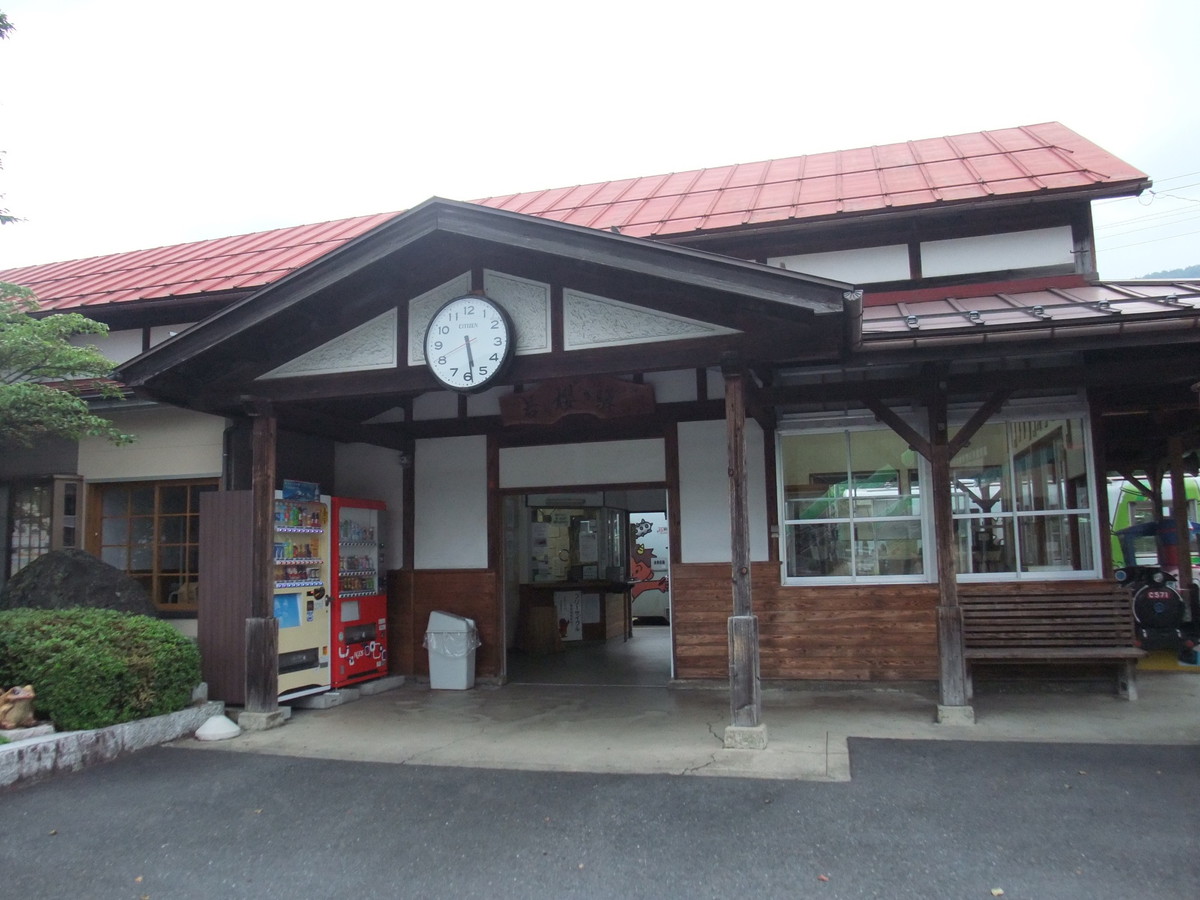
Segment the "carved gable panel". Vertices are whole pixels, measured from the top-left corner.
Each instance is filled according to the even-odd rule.
[[[564,349],[573,350],[709,337],[737,333],[733,329],[645,308],[574,290],[565,290],[563,299],[564,311]]]
[[[395,368],[397,364],[397,339],[398,315],[396,309],[391,309],[260,376],[259,380]]]
[[[471,273],[466,272],[416,297],[409,301],[408,330],[408,357],[407,361],[410,366],[423,365],[425,361],[423,345],[425,332],[431,319],[442,305],[452,299],[470,293],[471,287]]]
[[[522,355],[549,352],[551,348],[550,288],[548,284],[488,270],[484,271],[484,293],[502,305],[512,319],[517,339],[516,353]]]

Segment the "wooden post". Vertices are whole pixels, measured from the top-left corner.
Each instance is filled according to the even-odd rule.
[[[251,616],[246,620],[246,677],[245,710],[252,713],[269,713],[278,709],[278,621],[274,616],[274,493],[276,458],[277,419],[271,414],[269,406],[261,405],[254,410],[252,437],[252,490],[253,524]]]
[[[1170,472],[1170,477],[1172,488],[1172,513],[1175,530],[1178,568],[1177,588],[1185,598],[1189,596],[1193,579],[1191,561],[1191,523],[1188,516],[1188,499],[1186,493],[1185,471],[1183,465],[1183,442],[1180,436],[1173,436],[1168,440]]]
[[[954,532],[950,462],[953,451],[948,432],[946,392],[939,386],[934,388],[929,401],[929,459],[931,470],[931,488],[929,500],[933,505],[939,600],[937,619],[939,658],[939,721],[974,720],[968,705],[967,677],[963,646],[963,617],[958,601],[955,539]]]
[[[731,725],[726,731],[725,746],[760,750],[766,746],[765,728],[762,724],[758,624],[752,610],[749,538],[749,516],[745,434],[746,396],[745,372],[730,361],[724,366],[731,532],[731,557],[733,614],[728,621]]]

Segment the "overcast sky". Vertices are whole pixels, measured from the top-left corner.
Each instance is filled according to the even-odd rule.
[[[1095,204],[1101,275],[1120,279],[1200,263],[1200,3],[1190,0],[947,2],[814,4],[803,0],[540,2],[388,2],[381,0],[0,0],[16,30],[0,46],[0,204],[27,221],[0,229],[0,268],[69,259],[405,208],[434,195],[458,200],[1058,120],[1151,176],[1155,194]]]

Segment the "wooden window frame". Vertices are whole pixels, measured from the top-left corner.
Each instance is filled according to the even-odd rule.
[[[114,565],[143,584],[155,608],[163,615],[195,616],[197,611],[199,567],[199,492],[187,491],[184,511],[167,511],[163,507],[164,489],[197,487],[212,490],[219,490],[219,478],[193,478],[93,483],[89,485],[87,511],[87,550],[100,559]],[[153,489],[153,509],[149,512],[135,512],[127,506],[123,516],[105,515],[105,494],[115,490],[132,491]],[[135,520],[149,521],[152,538],[148,548],[152,554],[149,569],[131,570],[134,546]],[[181,540],[163,541],[164,520],[179,517],[193,520],[190,528],[185,526]],[[124,540],[105,540],[104,528],[106,521],[125,520]],[[178,548],[179,568],[164,569],[164,549]],[[108,548],[125,548],[125,565],[119,565],[118,553],[105,553]],[[196,561],[194,567],[188,563],[194,549]]]

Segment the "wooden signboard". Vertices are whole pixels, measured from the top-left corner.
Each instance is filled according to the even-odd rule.
[[[545,380],[529,391],[507,395],[500,399],[501,417],[504,425],[550,425],[569,415],[584,414],[603,419],[652,414],[655,408],[654,390],[651,385],[639,384],[605,376]]]

